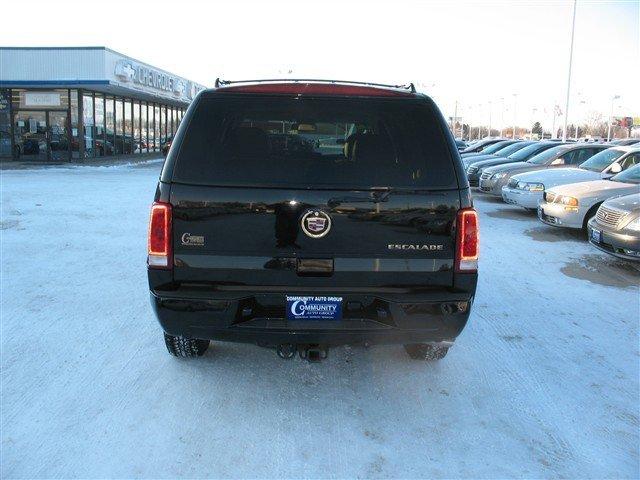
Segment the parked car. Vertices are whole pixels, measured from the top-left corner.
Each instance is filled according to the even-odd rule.
[[[460,139],[455,139],[455,141],[458,151],[460,152],[467,148],[468,146],[466,142]]]
[[[506,140],[501,138],[485,138],[469,145],[468,147],[460,152],[461,154],[470,153],[476,153],[481,151],[489,146],[494,144],[498,142]]]
[[[640,194],[637,193],[610,199],[602,204],[594,217],[588,221],[588,233],[590,243],[600,250],[615,256],[629,260],[640,261]]]
[[[640,162],[640,147],[613,147],[596,154],[577,168],[566,168],[550,169],[519,174],[512,177],[507,185],[502,188],[502,197],[505,202],[532,210],[537,209],[538,203],[542,200],[545,189],[566,184],[608,178],[627,169]]]
[[[556,186],[544,192],[543,200],[538,207],[538,215],[540,220],[548,225],[586,230],[588,221],[595,215],[598,208],[602,202],[610,198],[635,193],[640,193],[640,163],[606,180],[597,180]]]
[[[634,145],[640,143],[640,139],[636,138],[627,138],[629,139],[625,139],[613,140],[607,144],[610,144],[608,145],[627,146]]]
[[[161,153],[166,156],[167,155],[173,141],[173,135],[172,135],[167,138],[162,140],[161,143]]]
[[[578,144],[572,144],[568,145],[559,145],[548,149],[534,156],[525,162],[520,162],[498,165],[481,169],[480,188],[482,192],[502,197],[502,187],[508,184],[510,178],[514,175],[531,171],[543,170],[551,168],[561,168],[569,166],[577,166],[584,162],[597,153],[608,148],[606,145],[591,145],[587,146]]]
[[[467,175],[471,186],[479,187],[479,182],[480,176],[484,168],[486,168],[497,165],[526,161],[536,155],[545,150],[549,149],[558,145],[557,143],[549,142],[541,142],[536,141],[523,148],[505,157],[501,157],[482,159],[476,162],[472,162],[466,170]]]
[[[517,141],[507,146],[502,148],[496,152],[491,154],[487,154],[482,152],[480,154],[464,157],[462,159],[465,172],[471,164],[490,159],[504,158],[529,145],[537,142],[533,141]]]
[[[485,147],[482,151],[478,152],[474,152],[460,153],[463,160],[479,156],[488,155],[492,155],[515,143],[519,142],[519,140],[502,140]]]
[[[403,344],[411,358],[442,359],[467,322],[476,290],[478,253],[478,220],[456,146],[439,110],[429,97],[404,89],[359,84],[303,81],[276,82],[239,83],[201,92],[191,105],[165,161],[151,211],[147,263],[151,300],[170,354],[186,357],[201,356],[213,339],[273,346],[280,357],[324,358],[331,345],[391,343]],[[345,148],[328,149],[314,142],[294,142],[295,132],[333,131],[333,143]]]

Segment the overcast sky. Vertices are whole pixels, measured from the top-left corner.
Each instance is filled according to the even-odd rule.
[[[53,46],[102,45],[211,87],[217,76],[230,79],[277,77],[283,76],[361,80],[398,83],[412,82],[434,97],[446,115],[452,115],[456,99],[459,103],[458,114],[488,123],[488,102],[492,101],[492,125],[497,128],[502,122],[502,97],[505,102],[504,124],[513,123],[514,92],[517,96],[516,116],[520,126],[539,119],[550,128],[553,104],[559,104],[564,109],[573,1],[408,1],[296,1],[260,2],[238,1],[213,2],[177,1],[31,1],[24,5],[29,14],[19,12],[19,2],[8,8],[14,12],[0,30],[0,46]],[[640,0],[600,1],[578,0],[570,120],[581,119],[594,109],[608,116],[613,94],[620,95],[613,114],[640,116]]]

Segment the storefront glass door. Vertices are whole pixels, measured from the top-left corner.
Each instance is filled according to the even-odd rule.
[[[47,124],[49,131],[49,160],[56,161],[67,161],[69,158],[69,135],[66,111],[49,111]]]
[[[18,160],[35,161],[67,161],[69,157],[69,131],[66,111],[17,111],[14,116],[15,154]]]

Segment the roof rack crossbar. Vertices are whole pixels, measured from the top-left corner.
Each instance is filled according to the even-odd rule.
[[[215,88],[227,85],[249,83],[289,82],[295,83],[300,82],[314,82],[336,84],[340,83],[345,84],[364,85],[368,86],[383,87],[408,90],[412,93],[417,92],[413,83],[401,85],[396,85],[368,82],[337,80],[303,78],[288,78],[266,79],[242,80],[234,80],[234,81],[217,78],[215,82]]]

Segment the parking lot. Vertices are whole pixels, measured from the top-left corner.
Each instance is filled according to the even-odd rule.
[[[278,359],[273,351],[250,345],[215,343],[200,360],[181,360],[169,356],[149,304],[145,266],[147,217],[160,166],[159,162],[115,167],[76,167],[2,172],[2,472],[4,478],[63,477],[436,477],[638,477],[639,447],[639,267],[592,249],[580,233],[542,225],[534,215],[479,194],[475,200],[481,223],[480,285],[470,322],[447,357],[437,364],[411,361],[400,346],[332,349],[326,361],[316,364]]]

